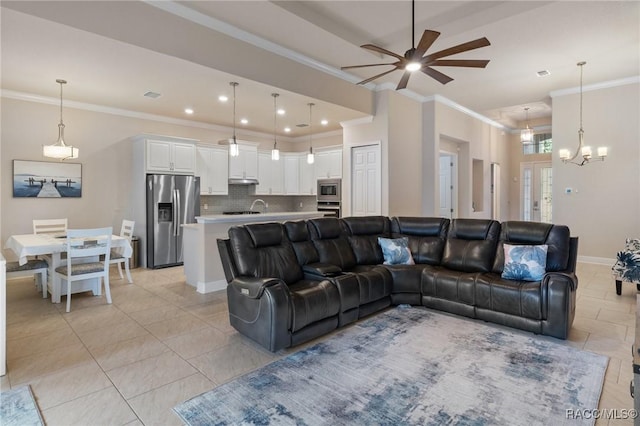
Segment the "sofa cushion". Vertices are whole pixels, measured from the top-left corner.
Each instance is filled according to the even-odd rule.
[[[229,230],[229,244],[239,275],[260,278],[280,278],[289,285],[303,278],[303,272],[297,261],[295,253],[288,239],[283,238],[284,229],[280,223],[271,223],[267,224],[256,224],[232,227]],[[278,229],[280,233],[279,239],[274,235]],[[275,243],[270,246],[266,243]],[[266,227],[262,225],[271,225]]]
[[[419,264],[415,265],[383,265],[390,273],[393,281],[392,294],[403,293],[411,293],[419,295],[421,294],[421,280],[422,272],[427,266]]]
[[[348,271],[356,265],[356,260],[353,252],[345,234],[340,225],[340,220],[336,218],[321,218],[317,219],[312,219],[307,222],[308,230],[313,243],[317,251],[319,262],[331,264],[338,266],[344,271]]]
[[[446,241],[441,265],[449,269],[464,272],[488,272],[492,270],[498,240],[500,233],[500,223],[493,220],[469,219],[454,219],[451,224]]]
[[[521,245],[542,245],[546,244],[548,246],[546,263],[546,272],[553,272],[565,271],[570,267],[569,260],[571,246],[570,239],[570,232],[567,226],[534,222],[518,221],[509,221],[502,223],[499,242],[496,248],[495,260],[492,268],[492,272],[498,274],[502,273],[504,265],[504,253],[503,244]]]
[[[291,243],[295,252],[299,264],[303,266],[309,264],[319,263],[319,259],[317,251],[313,243],[310,238],[306,222],[304,221],[290,221],[284,223],[285,232]]]
[[[315,322],[337,315],[340,308],[340,298],[338,290],[335,285],[326,280],[320,281],[301,280],[288,286],[290,291],[292,315],[291,320],[291,331],[295,332]]]
[[[411,265],[415,264],[411,252],[408,247],[408,237],[404,237],[392,239],[386,238],[378,237],[378,242],[383,252],[384,262],[385,265]]]
[[[408,245],[415,263],[422,264],[439,265],[441,261],[449,225],[449,220],[445,218],[403,217],[394,217],[391,221],[391,238],[408,237]]]
[[[492,273],[480,274],[477,278],[475,288],[475,295],[476,307],[517,316],[532,319],[540,320],[544,319],[542,313],[542,291],[541,282],[521,281],[501,279],[500,275]]]
[[[517,245],[503,244],[505,261],[503,271],[501,277],[505,279],[529,281],[541,281],[546,271],[546,262],[548,245]]]
[[[356,263],[360,265],[374,264],[380,264],[384,261],[382,251],[378,243],[378,237],[388,238],[390,236],[389,227],[389,218],[382,216],[368,216],[366,217],[353,217],[343,218],[342,221],[355,257]]]
[[[468,305],[475,306],[475,280],[478,274],[452,270],[436,266],[426,266],[421,273],[421,289],[423,296],[428,296]]]
[[[360,295],[360,306],[389,296],[393,285],[391,274],[385,267],[379,266],[374,266],[366,269],[369,270],[360,270],[355,275],[358,280]]]

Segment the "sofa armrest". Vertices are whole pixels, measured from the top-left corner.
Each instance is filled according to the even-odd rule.
[[[576,292],[578,284],[577,276],[571,272],[552,272],[545,274],[541,283],[543,314],[542,328],[543,334],[565,339],[568,337],[573,321],[575,315],[576,297]]]
[[[238,276],[228,284],[238,290],[240,294],[252,299],[258,299],[264,294],[265,288],[282,283],[281,279],[275,278],[258,278],[242,276]]]
[[[317,276],[326,277],[334,277],[338,275],[342,274],[342,269],[335,265],[324,263],[314,263],[312,264],[307,264],[302,267],[305,274],[309,274]]]

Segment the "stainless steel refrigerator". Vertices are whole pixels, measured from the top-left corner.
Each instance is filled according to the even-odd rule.
[[[169,175],[147,175],[146,179],[147,221],[147,268],[156,268],[183,265],[183,230],[181,225],[196,222],[195,217],[200,214],[200,178],[193,176]]]

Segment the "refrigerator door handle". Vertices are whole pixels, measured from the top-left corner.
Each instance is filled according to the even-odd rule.
[[[177,210],[177,201],[176,190],[174,189],[172,194],[173,210],[173,215],[172,219],[173,225],[173,235],[176,236]]]
[[[181,205],[181,195],[180,190],[176,189],[177,207],[177,211],[176,215],[178,220],[176,222],[176,234],[174,235],[178,236],[180,235],[181,227],[180,225],[182,208]]]

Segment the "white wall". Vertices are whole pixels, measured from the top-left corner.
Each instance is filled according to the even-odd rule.
[[[558,149],[565,148],[575,151],[578,145],[579,111],[579,93],[553,97],[553,122],[552,126],[554,147],[553,158],[553,205],[554,223],[569,225],[572,235],[579,237],[579,255],[583,259],[610,262],[623,247],[626,237],[640,237],[640,87],[637,81],[631,84],[595,90],[584,90],[583,103],[583,123],[585,143],[595,150],[597,146],[608,146],[609,155],[604,162],[597,162],[581,167],[569,164],[563,164],[558,155]],[[571,188],[575,191],[570,195],[565,194],[565,188]]]

